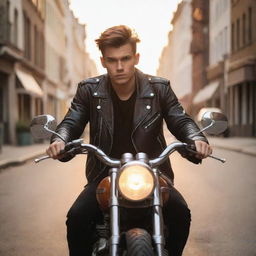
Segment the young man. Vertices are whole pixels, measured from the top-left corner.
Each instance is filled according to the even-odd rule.
[[[157,157],[166,146],[163,134],[163,121],[164,119],[170,132],[179,140],[196,145],[197,156],[188,159],[198,164],[213,151],[203,135],[192,135],[199,130],[194,122],[184,111],[171,88],[168,80],[144,74],[134,67],[139,61],[139,55],[136,51],[136,43],[140,41],[130,28],[122,25],[110,28],[103,32],[96,42],[102,54],[101,63],[107,71],[106,75],[88,79],[80,83],[70,108],[64,119],[57,128],[57,132],[65,138],[66,142],[80,137],[87,123],[90,122],[90,142],[100,148],[107,154],[114,158],[120,158],[123,153],[128,152],[135,154],[139,152],[146,152],[150,158]],[[86,172],[88,183],[69,211],[67,217],[67,236],[70,254],[72,256],[80,256],[91,255],[92,246],[91,241],[91,235],[97,221],[102,217],[95,196],[96,187],[99,181],[108,174],[108,169],[93,155],[89,154],[87,159]],[[163,210],[165,222],[170,231],[170,235],[167,241],[167,247],[171,255],[176,256],[181,255],[189,233],[190,221],[190,212],[185,201],[179,192],[173,188],[171,192],[172,194],[167,205]],[[64,143],[54,136],[54,141],[47,150],[47,154],[55,159],[60,159],[59,152],[65,147]],[[170,162],[166,161],[161,167],[162,172],[172,180],[174,177]]]

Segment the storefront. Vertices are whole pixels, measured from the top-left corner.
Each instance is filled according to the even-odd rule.
[[[256,136],[256,86],[255,69],[255,65],[248,65],[232,71],[229,74],[228,78],[227,99],[227,105],[229,121],[230,131],[231,135],[236,136]]]

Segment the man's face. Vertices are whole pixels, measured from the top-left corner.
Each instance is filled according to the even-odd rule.
[[[139,60],[139,54],[134,54],[131,44],[127,43],[127,44],[121,46],[117,48],[115,47],[107,47],[104,51],[103,55],[101,58],[101,62],[104,68],[106,68],[111,80],[112,84],[119,85],[124,85],[126,84],[133,79],[135,70],[135,65],[138,64]]]

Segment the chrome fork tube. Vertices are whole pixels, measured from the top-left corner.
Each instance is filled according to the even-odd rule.
[[[118,196],[118,192],[116,188],[116,180],[118,168],[113,168],[111,169],[110,170],[111,185],[110,202],[110,209],[111,229],[110,248],[110,256],[117,256],[118,254],[118,248],[120,235],[119,226],[119,213]]]
[[[163,256],[163,252],[165,243],[164,237],[163,224],[162,205],[162,199],[160,186],[159,181],[159,177],[158,170],[154,168],[153,171],[155,178],[156,184],[154,190],[153,209],[154,209],[153,218],[153,237],[156,247],[156,251],[158,256]]]

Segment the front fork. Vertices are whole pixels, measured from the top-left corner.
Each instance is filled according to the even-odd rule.
[[[153,171],[155,179],[156,184],[154,189],[153,210],[154,211],[153,216],[153,237],[156,247],[156,251],[158,256],[164,256],[163,252],[165,244],[163,227],[162,202],[161,192],[160,188],[159,179],[159,175],[158,170],[154,168]],[[120,238],[119,217],[118,193],[116,188],[117,168],[111,168],[110,171],[111,184],[110,203],[110,213],[111,227],[110,250],[110,256],[114,256],[118,255],[118,247]]]
[[[119,218],[119,213],[118,196],[118,192],[116,188],[116,181],[118,168],[113,168],[111,169],[110,170],[111,185],[110,200],[110,213],[111,227],[110,250],[110,256],[114,256],[118,255],[118,248],[120,237]]]
[[[163,206],[161,191],[159,181],[159,174],[158,170],[154,167],[153,171],[155,178],[155,180],[156,184],[154,189],[153,206],[153,237],[156,247],[156,251],[158,256],[163,256],[164,254],[163,253],[165,245],[164,233],[163,222],[162,206]]]

